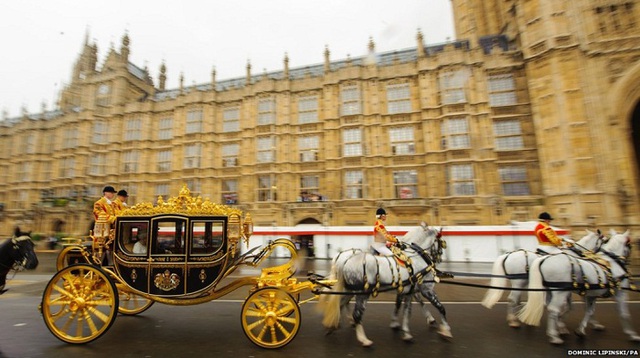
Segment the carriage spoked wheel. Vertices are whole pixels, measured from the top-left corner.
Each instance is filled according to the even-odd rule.
[[[141,313],[145,311],[154,304],[154,301],[141,296],[123,288],[120,284],[116,284],[118,291],[119,296],[119,300],[118,313],[125,315],[135,315]]]
[[[41,306],[44,323],[54,336],[67,343],[80,344],[89,342],[98,338],[108,330],[115,320],[118,307],[118,298],[116,286],[101,268],[85,264],[75,264],[67,267],[56,273],[46,286],[43,296]]]
[[[266,287],[253,292],[246,300],[243,305],[241,315],[243,329],[246,336],[255,344],[264,348],[278,348],[286,345],[295,337],[299,330],[301,321],[300,314],[300,310],[297,302],[290,294],[283,290],[278,288]]]

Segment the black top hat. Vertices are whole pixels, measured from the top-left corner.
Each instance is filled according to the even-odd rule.
[[[540,214],[538,218],[541,220],[554,220],[549,213],[545,212],[544,212]]]
[[[378,208],[380,209],[377,209],[376,214],[377,215],[386,215],[386,211],[382,208]]]
[[[103,193],[109,192],[112,193],[116,193],[116,191],[114,187],[110,186],[105,186],[103,190]]]
[[[119,190],[117,193],[118,196],[128,197],[128,194],[126,190]]]

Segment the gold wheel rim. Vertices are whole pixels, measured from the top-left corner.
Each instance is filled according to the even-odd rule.
[[[154,301],[146,298],[122,288],[121,285],[117,284],[119,296],[119,301],[118,312],[125,315],[135,315],[143,312],[153,305]]]
[[[58,254],[56,261],[56,269],[59,271],[69,266],[67,262],[67,257],[70,252],[76,252],[80,253],[84,250],[80,247],[73,246],[69,246],[65,248]]]
[[[289,343],[295,336],[299,330],[300,326],[300,312],[298,304],[292,296],[283,290],[275,288],[263,288],[250,295],[243,305],[242,312],[242,323],[244,332],[251,341],[257,345],[264,348],[279,348]]]
[[[108,330],[115,318],[119,300],[115,294],[115,286],[103,271],[95,267],[80,264],[67,267],[57,273],[48,284],[43,295],[42,308],[43,317],[46,325],[53,334],[62,341],[79,344],[89,342],[99,337]]]

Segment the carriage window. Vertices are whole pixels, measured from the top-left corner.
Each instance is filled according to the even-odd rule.
[[[121,249],[127,254],[147,254],[146,246],[148,235],[148,222],[121,222],[119,230]]]
[[[193,239],[190,253],[193,255],[209,255],[215,253],[223,246],[224,221],[193,221],[192,224]]]
[[[170,221],[159,221],[154,224],[155,234],[156,237],[154,249],[155,254],[184,254],[185,230],[185,220],[172,220]]]

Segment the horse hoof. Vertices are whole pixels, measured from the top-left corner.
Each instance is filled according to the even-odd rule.
[[[442,337],[448,339],[453,338],[450,329],[440,327],[437,333]]]
[[[3,289],[1,290],[0,291],[0,295],[8,291],[8,289]]]
[[[413,342],[414,338],[411,334],[407,333],[405,333],[402,338],[403,341],[408,342]]]
[[[640,336],[636,335],[631,335],[630,337],[630,341],[635,342],[640,342]]]
[[[434,326],[438,323],[437,322],[435,318],[432,318],[427,320],[427,325],[430,326]]]
[[[565,336],[570,334],[570,331],[565,327],[560,327],[558,330],[558,334],[562,336]]]
[[[508,322],[509,327],[514,328],[520,328],[521,326],[521,322],[517,320],[513,320]]]
[[[329,335],[333,333],[333,332],[337,330],[336,328],[325,328],[325,335]]]
[[[362,342],[361,340],[361,345],[366,348],[367,347],[371,347],[373,345],[373,341],[369,340],[363,340]]]
[[[400,329],[401,326],[399,322],[395,321],[393,322],[391,322],[389,326],[392,329],[396,330]]]
[[[560,345],[564,343],[564,342],[565,341],[558,337],[551,337],[549,340],[550,343],[554,345]]]
[[[574,332],[576,335],[577,336],[581,338],[586,337],[586,332],[584,330],[576,329]]]
[[[592,329],[598,331],[603,331],[605,330],[605,326],[599,323],[597,323],[592,325]]]

